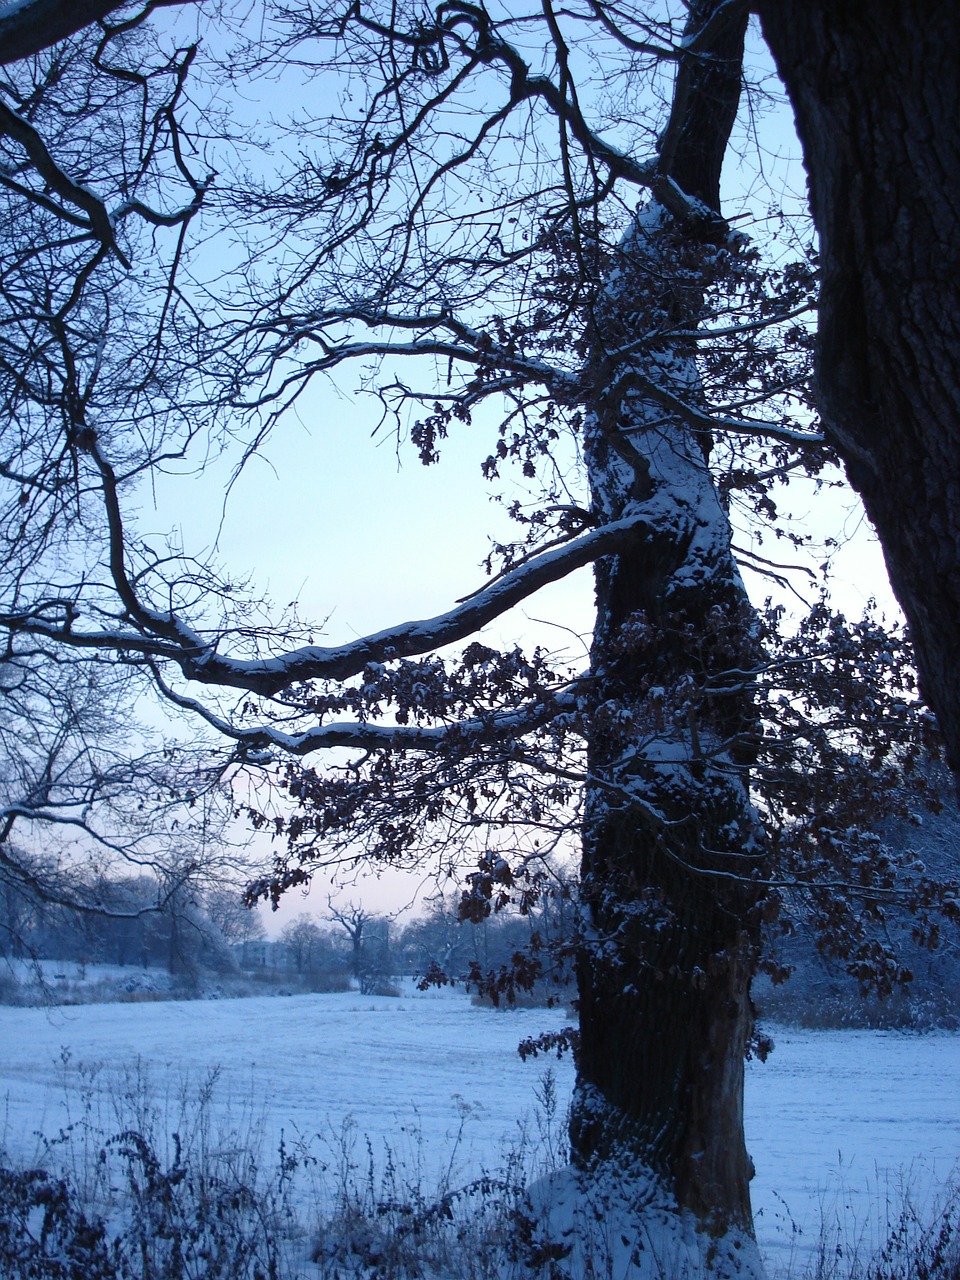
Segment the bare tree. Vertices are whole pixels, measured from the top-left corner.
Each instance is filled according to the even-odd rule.
[[[355,979],[362,982],[365,967],[364,950],[364,934],[372,918],[362,905],[351,901],[343,906],[336,906],[331,898],[328,898],[327,907],[328,919],[337,925],[344,932],[349,943],[351,956],[351,971]]]
[[[285,926],[281,934],[281,940],[288,949],[294,964],[297,974],[302,975],[310,972],[316,962],[323,939],[323,935],[315,917],[310,913],[302,913]]]
[[[402,932],[401,949],[405,957],[405,966],[421,979],[430,972],[436,972],[456,979],[462,971],[460,961],[468,939],[454,903],[448,901],[438,894],[425,915],[407,924]]]
[[[363,906],[352,901],[342,905],[336,905],[331,897],[327,899],[327,918],[343,931],[350,946],[350,970],[362,994],[373,993],[391,974],[392,966],[390,950],[390,922],[387,918],[371,914]]]
[[[175,899],[195,897],[203,885],[245,865],[241,844],[224,832],[232,811],[215,766],[194,745],[161,741],[131,715],[134,691],[123,674],[103,664],[84,660],[63,665],[39,655],[9,652],[0,674],[0,883],[13,901],[47,905],[72,915],[137,920],[151,913],[169,912]],[[150,883],[151,895],[132,901],[114,893],[115,882],[132,877]]]
[[[730,0],[724,15],[757,12],[795,110],[811,183],[812,204],[824,261],[817,398],[828,432],[880,535],[895,590],[911,625],[927,696],[937,712],[955,770],[960,766],[960,689],[954,645],[960,608],[951,517],[956,479],[950,438],[957,405],[952,333],[944,285],[958,274],[950,269],[960,177],[952,122],[956,115],[954,68],[960,46],[960,24],[951,5],[940,5],[934,14],[916,0],[889,7],[881,17],[856,3]],[[11,63],[41,50],[120,8],[111,0],[66,4],[59,0],[32,0],[0,7],[0,60]],[[597,6],[582,21],[595,21],[626,49],[675,57],[659,23],[644,7]],[[427,27],[416,38],[428,62],[438,51]],[[902,520],[904,476],[909,474],[911,520]],[[188,0],[160,0],[146,6],[137,20],[152,10]],[[926,358],[936,342],[943,348],[935,361]]]
[[[2,477],[3,598],[15,610],[30,597],[30,609],[46,613],[63,589],[99,596],[103,583],[98,550],[105,527],[100,479],[92,504],[87,445],[110,433],[123,461],[107,486],[133,486],[143,468],[175,457],[179,446],[162,422],[167,411],[155,398],[141,399],[136,430],[107,425],[96,406],[144,397],[147,382],[160,387],[148,352],[171,316],[176,267],[161,269],[162,280],[142,275],[134,298],[121,305],[116,286],[131,266],[125,228],[135,222],[152,237],[168,234],[175,263],[177,241],[202,201],[204,185],[193,180],[181,151],[176,112],[195,47],[159,56],[144,23],[152,5],[111,27],[103,27],[13,70],[0,84],[0,181],[4,240],[0,348],[0,395],[5,421]],[[205,885],[245,864],[236,841],[224,835],[232,810],[217,761],[196,743],[196,731],[165,716],[167,733],[140,721],[136,702],[152,683],[149,669],[126,663],[120,668],[81,648],[65,664],[58,647],[7,632],[0,666],[0,876],[11,891],[78,913],[169,912],[175,902],[192,901]],[[147,876],[155,889],[153,899],[125,907],[108,892],[112,879]],[[138,308],[155,287],[164,318],[159,329],[138,322]],[[185,206],[151,206],[163,172],[164,199],[184,181]],[[43,4],[0,9],[0,21],[33,21]],[[131,342],[124,354],[116,350],[126,374],[107,352],[121,330]],[[89,21],[89,6],[74,6],[77,22]],[[96,191],[109,173],[109,201]],[[89,136],[90,120],[101,131],[96,143]]]
[[[236,884],[222,884],[208,889],[203,896],[204,911],[229,945],[241,947],[245,961],[249,943],[262,941],[266,936],[266,928],[259,913],[244,904],[242,887]]]

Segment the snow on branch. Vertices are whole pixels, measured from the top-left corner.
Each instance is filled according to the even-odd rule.
[[[164,694],[180,708],[200,716],[222,736],[237,742],[242,760],[262,764],[268,762],[276,751],[286,756],[305,756],[318,751],[334,748],[350,748],[368,752],[387,750],[436,753],[484,739],[515,739],[554,720],[560,712],[573,710],[577,698],[569,689],[538,698],[508,711],[437,725],[405,725],[372,723],[368,721],[346,721],[312,726],[300,732],[288,732],[272,724],[260,724],[254,727],[237,727],[201,703],[174,691],[158,675],[158,682]]]
[[[637,391],[663,407],[665,411],[678,417],[691,428],[773,440],[800,447],[818,446],[825,443],[825,437],[819,432],[797,430],[774,422],[735,418],[693,405],[633,368],[622,376],[614,390],[620,398],[632,391]],[[647,429],[649,423],[644,423],[642,429]]]
[[[432,338],[422,337],[407,343],[384,341],[356,341],[337,344],[327,343],[311,332],[310,337],[323,347],[323,355],[317,360],[306,362],[305,373],[325,372],[348,361],[381,356],[432,356],[473,365],[492,364],[549,387],[556,387],[570,394],[580,385],[575,377],[544,362],[499,350],[491,344],[472,346]],[[298,333],[297,340],[304,336]]]
[[[198,212],[214,175],[209,173],[202,181],[195,178],[185,163],[177,137],[178,126],[172,112],[173,101],[165,107],[165,119],[175,143],[175,159],[178,172],[193,190],[193,197],[182,207],[167,211],[153,209],[137,197],[127,196],[111,210],[88,184],[72,177],[57,159],[38,129],[27,117],[26,110],[18,112],[0,100],[0,137],[7,137],[25,152],[30,166],[43,184],[43,190],[34,190],[8,172],[0,176],[3,185],[72,226],[84,229],[100,244],[102,253],[113,253],[125,269],[131,269],[131,259],[117,241],[116,228],[129,216],[136,215],[154,227],[184,226]],[[183,51],[181,60],[175,65],[176,79],[173,102],[182,94],[197,48],[193,46]],[[0,48],[3,44],[3,9],[0,9]],[[28,5],[24,8],[42,8],[40,4]]]
[[[33,165],[49,189],[84,212],[89,220],[90,229],[106,251],[113,251],[125,268],[130,269],[131,262],[116,243],[113,223],[104,205],[88,187],[73,180],[58,166],[37,130],[22,116],[0,101],[0,131],[23,147]],[[67,219],[75,224],[79,221],[67,213]]]
[[[32,634],[77,647],[132,654],[175,663],[187,678],[206,685],[219,685],[271,697],[292,684],[317,679],[344,680],[360,674],[368,663],[417,656],[463,640],[543,587],[606,555],[616,553],[653,532],[648,513],[634,513],[584,534],[521,565],[446,612],[429,619],[406,622],[341,646],[304,646],[266,658],[249,659],[218,654],[216,638],[210,642],[172,613],[161,613],[145,606],[138,598],[125,569],[123,528],[116,496],[116,482],[108,465],[98,456],[104,483],[111,530],[111,568],[114,584],[124,607],[124,625],[91,631],[81,630],[78,607],[70,600],[56,600],[32,611],[0,615],[0,624],[13,633]]]

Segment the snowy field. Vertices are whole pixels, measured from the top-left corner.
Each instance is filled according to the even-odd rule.
[[[0,1008],[0,1144],[11,1158],[34,1162],[42,1152],[38,1132],[52,1139],[64,1125],[87,1117],[111,1131],[119,1127],[115,1097],[126,1095],[125,1118],[148,1097],[169,1128],[181,1123],[180,1099],[219,1067],[212,1105],[225,1130],[257,1131],[268,1159],[280,1142],[303,1139],[317,1151],[336,1152],[344,1132],[364,1151],[366,1135],[380,1153],[386,1141],[409,1175],[431,1188],[452,1162],[455,1180],[498,1169],[526,1135],[528,1146],[541,1141],[544,1124],[542,1075],[552,1064],[560,1097],[559,1128],[573,1078],[570,1062],[520,1061],[515,1049],[521,1038],[564,1023],[561,1011],[523,1010],[504,1013],[472,1007],[459,992],[437,992],[394,999],[341,995],[89,1006],[56,1010]],[[776,1049],[766,1064],[750,1063],[747,1099],[748,1143],[758,1169],[753,1188],[759,1239],[773,1270],[800,1274],[819,1238],[821,1222],[851,1238],[879,1239],[907,1190],[920,1207],[930,1204],[960,1156],[960,1036],[854,1032],[775,1032]]]

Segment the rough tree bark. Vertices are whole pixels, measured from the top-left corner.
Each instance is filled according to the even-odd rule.
[[[123,0],[10,0],[0,6],[0,65],[5,65],[35,54],[76,33],[89,24],[107,17],[111,12],[121,7]]]
[[[682,227],[654,200],[627,234],[598,308],[595,341],[597,401],[587,429],[586,446],[595,510],[607,522],[639,506],[657,512],[657,531],[639,553],[605,558],[596,569],[598,616],[592,655],[595,690],[584,837],[582,892],[591,930],[579,960],[580,1052],[571,1132],[575,1161],[588,1169],[598,1158],[645,1164],[701,1222],[720,1232],[732,1224],[751,1231],[749,1180],[752,1172],[743,1136],[743,1062],[752,1025],[749,986],[757,939],[757,892],[751,881],[762,852],[738,747],[754,725],[749,693],[716,694],[723,673],[748,667],[756,654],[756,623],[730,550],[730,529],[706,465],[710,445],[643,393],[648,380],[695,401],[700,387],[693,353],[670,338],[670,330],[697,325],[709,272],[725,252],[726,230],[704,217]],[[720,28],[710,49],[681,68],[662,154],[665,173],[700,203],[719,213],[719,168],[737,106],[745,19],[736,17]],[[702,0],[691,7],[690,25],[695,31],[718,5]]]
[[[818,363],[819,398],[826,432],[835,443],[881,540],[892,584],[909,623],[925,698],[936,712],[954,771],[960,770],[960,130],[960,7],[950,1],[890,0],[868,5],[856,0],[763,0],[757,5],[766,38],[794,108],[809,179],[812,211],[821,241],[822,269]]]

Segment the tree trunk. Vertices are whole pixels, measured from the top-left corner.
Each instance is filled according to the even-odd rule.
[[[864,4],[857,0],[763,0],[758,5],[765,35],[793,105],[809,178],[812,210],[821,241],[822,271],[818,357],[819,400],[826,432],[836,445],[879,535],[893,587],[910,625],[924,696],[936,713],[954,771],[960,770],[960,129],[960,8],[954,3],[901,0]]]
[[[752,1024],[749,986],[758,939],[756,873],[763,853],[748,795],[745,746],[755,726],[750,695],[742,690],[720,693],[725,673],[752,665],[757,649],[755,620],[730,551],[730,528],[708,471],[709,444],[644,395],[645,378],[694,401],[701,392],[693,352],[678,347],[670,332],[697,325],[707,277],[724,251],[708,241],[719,228],[682,227],[654,200],[625,239],[597,312],[595,340],[597,396],[584,439],[596,511],[603,520],[619,519],[627,509],[649,506],[659,531],[640,553],[607,558],[597,566],[597,623],[592,654],[594,689],[583,849],[582,895],[589,922],[579,961],[580,1047],[571,1134],[575,1161],[587,1169],[603,1159],[647,1169],[705,1225],[720,1232],[732,1225],[751,1231],[749,1181],[752,1171],[743,1136],[743,1063]],[[719,211],[719,165],[736,110],[744,23],[736,20],[723,29],[709,61],[680,69],[665,161],[671,178],[682,173],[685,191]],[[690,23],[700,24],[715,6],[694,5]],[[707,99],[695,130],[686,127],[690,113]]]
[[[596,503],[613,519],[631,502],[656,504],[662,533],[640,555],[611,557],[597,567],[598,620],[591,659],[595,688],[581,889],[593,932],[579,962],[581,1039],[578,1088],[572,1134],[578,1161],[639,1154],[685,1206],[716,1225],[750,1223],[749,1168],[742,1128],[743,1059],[751,1026],[749,986],[756,946],[756,892],[750,881],[761,853],[738,744],[754,727],[749,699],[741,692],[712,697],[709,682],[753,664],[757,654],[752,614],[730,552],[728,523],[715,494],[699,439],[636,394],[620,404],[620,429],[628,428],[641,481],[628,486],[626,467],[597,428],[587,442]],[[641,289],[630,288],[629,312],[650,333],[659,318],[640,304]],[[668,215],[663,216],[647,247],[670,245],[676,231]]]

